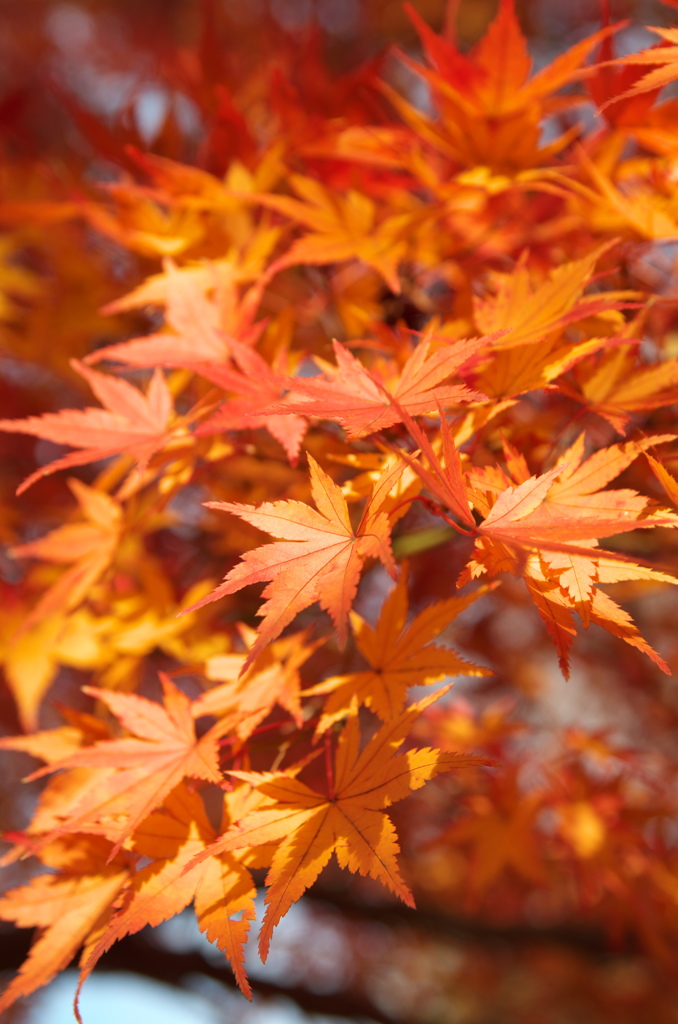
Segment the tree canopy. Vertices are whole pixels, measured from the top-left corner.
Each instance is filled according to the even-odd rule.
[[[0,920],[35,934],[8,957],[0,1010],[19,1021],[24,1002],[78,957],[81,987],[95,968],[126,966],[177,985],[196,972],[240,989],[242,1004],[284,991],[303,1011],[378,1022],[591,1021],[676,1021],[678,914],[676,627],[678,567],[677,99],[678,3],[659,4],[649,34],[638,37],[638,12],[601,2],[597,26],[539,3],[405,5],[272,3],[257,14],[244,4],[41,3],[28,11],[10,3],[0,113],[4,131],[0,213],[1,579],[2,736],[10,782],[3,797],[5,855]],[[299,900],[308,912],[308,934],[284,941],[295,970],[279,985],[252,967],[251,929],[263,962],[277,943],[276,926]],[[223,955],[223,962],[153,944],[149,929],[185,914]],[[334,956],[321,956],[323,929],[332,931]]]

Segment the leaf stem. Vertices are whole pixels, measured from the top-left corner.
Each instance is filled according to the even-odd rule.
[[[331,731],[327,730],[324,736],[325,764],[329,799],[332,801],[336,799],[336,795],[333,768],[332,749],[332,740]]]
[[[474,533],[463,528],[453,520],[449,518],[439,504],[424,496],[418,495],[404,500],[389,511],[391,515],[405,505],[417,501],[421,502],[432,514],[442,518],[457,532],[469,537],[474,536]]]

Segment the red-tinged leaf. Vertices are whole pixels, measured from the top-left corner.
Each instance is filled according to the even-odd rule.
[[[549,540],[564,546],[594,537],[601,538],[636,529],[659,525],[678,526],[678,518],[667,512],[655,512],[648,498],[629,489],[600,490],[636,459],[645,447],[674,440],[674,435],[657,435],[646,438],[639,444],[618,445],[598,451],[582,464],[583,436],[578,440],[553,469],[538,477],[534,477],[515,488],[511,487],[502,492],[478,530],[479,534],[510,543],[548,548]],[[571,468],[567,462],[568,456],[573,460]]]
[[[17,493],[21,493],[42,477],[58,470],[92,462],[125,452],[135,459],[139,472],[145,468],[152,455],[187,432],[179,419],[174,427],[170,426],[173,413],[172,397],[160,369],[155,371],[145,396],[127,382],[91,370],[74,360],[72,365],[86,380],[104,407],[68,410],[31,417],[23,420],[0,420],[0,430],[26,434],[83,450],[56,460],[32,474],[19,487]]]
[[[346,501],[340,489],[309,454],[312,492],[318,511],[298,501],[265,503],[257,507],[225,502],[209,502],[207,506],[234,514],[279,540],[274,543],[246,552],[213,593],[192,607],[197,608],[251,584],[270,581],[262,593],[266,600],[258,613],[263,618],[258,637],[243,666],[243,670],[249,666],[257,655],[290,623],[297,613],[317,601],[330,614],[341,640],[345,639],[348,613],[354,598],[363,564],[367,558],[378,558],[394,576],[395,566],[390,546],[390,528],[387,515],[379,509],[402,472],[402,466],[393,467],[376,485],[355,533],[351,525]]]
[[[400,420],[399,406],[403,408],[412,416],[436,412],[439,406],[483,400],[485,396],[468,388],[463,384],[441,386],[441,382],[471,358],[495,340],[493,336],[467,340],[447,345],[429,355],[431,337],[423,338],[404,366],[399,379],[382,383],[338,341],[333,342],[337,366],[324,366],[324,378],[295,378],[288,381],[291,392],[283,406],[276,407],[278,412],[289,406],[292,411],[316,418],[338,420],[350,438],[361,437],[389,427]]]
[[[478,117],[507,117],[537,100],[543,102],[554,92],[581,76],[583,61],[598,43],[625,26],[625,21],[605,27],[557,56],[551,63],[530,78],[532,62],[516,15],[514,0],[501,0],[497,15],[484,36],[467,57],[455,45],[435,34],[423,21],[410,3],[404,6],[420,35],[426,56],[439,72],[439,80],[432,79],[432,84],[446,97],[457,96]]]
[[[472,93],[487,77],[486,70],[477,66],[475,62],[464,55],[455,44],[432,30],[411,3],[407,2],[402,6],[419,34],[424,51],[429,61],[440,73],[448,84],[461,93]]]
[[[419,451],[425,456],[427,465],[397,446],[389,446],[411,469],[421,480],[429,492],[446,508],[468,526],[475,529],[475,520],[471,511],[459,453],[455,445],[451,427],[445,417],[441,415],[441,430],[443,454],[443,461],[441,462],[425,433],[403,408],[392,399],[412,438],[419,447]]]
[[[631,65],[614,67],[615,46],[612,37],[607,37],[602,41],[598,56],[598,62],[586,78],[586,88],[608,123],[617,127],[627,125],[640,125],[645,121],[657,95],[657,91],[646,92],[640,97],[629,98],[618,100],[619,96],[625,93],[635,85],[644,72],[639,67]],[[608,7],[603,7],[602,12],[607,22],[609,16]]]
[[[514,0],[500,0],[498,13],[485,34],[476,46],[473,55],[475,66],[483,73],[475,88],[477,99],[488,110],[492,110],[498,115],[511,108],[530,73],[532,62],[528,52],[526,39],[521,30],[516,14]]]
[[[165,703],[161,705],[135,695],[117,693],[89,687],[84,691],[103,702],[133,736],[126,738],[98,742],[36,772],[33,777],[39,777],[56,771],[87,768],[93,770],[93,785],[79,796],[57,831],[63,833],[88,831],[102,834],[116,843],[113,852],[185,777],[200,779],[219,785],[224,781],[219,765],[218,739],[222,733],[219,723],[198,740],[190,701],[165,675],[161,675]]]
[[[307,421],[295,413],[290,404],[290,412],[286,412],[287,402],[277,406],[284,390],[289,384],[287,377],[273,368],[252,348],[231,338],[230,349],[235,365],[209,365],[186,362],[185,366],[196,371],[226,391],[234,392],[238,397],[222,404],[215,413],[196,430],[196,436],[203,436],[230,430],[253,429],[263,427],[282,445],[291,463],[296,465],[302,441],[307,429]]]
[[[650,30],[661,38],[664,42],[639,53],[631,54],[618,58],[611,63],[615,65],[634,66],[650,65],[653,69],[648,72],[638,81],[625,91],[607,100],[600,109],[603,110],[612,103],[637,96],[643,93],[660,89],[678,78],[678,29],[670,28],[650,27]]]
[[[548,65],[533,76],[522,91],[522,100],[527,101],[541,97],[546,97],[569,83],[588,76],[590,69],[582,67],[583,63],[594,48],[616,33],[628,27],[628,21],[620,21],[610,25],[606,25],[574,45],[558,56]]]

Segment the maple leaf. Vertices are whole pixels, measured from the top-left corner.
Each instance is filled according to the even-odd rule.
[[[121,181],[102,185],[109,201],[105,204],[91,201],[80,203],[77,212],[86,218],[94,229],[111,238],[122,247],[153,259],[158,257],[179,256],[200,242],[205,232],[204,224],[194,210],[167,205],[158,201],[158,197],[142,187],[130,182]]]
[[[474,531],[476,523],[470,508],[469,496],[464,476],[460,455],[455,445],[452,430],[446,418],[441,414],[441,444],[443,457],[441,462],[425,432],[393,398],[392,399],[411,436],[419,448],[421,455],[425,457],[427,465],[422,464],[421,458],[417,458],[394,445],[387,446],[417,475],[428,490],[442,505]],[[468,533],[468,531],[447,519],[459,532]]]
[[[409,906],[414,906],[412,894],[400,875],[396,859],[399,848],[393,824],[384,812],[387,807],[409,795],[439,773],[464,767],[489,766],[495,763],[481,757],[452,754],[428,748],[398,754],[415,718],[446,690],[418,702],[380,728],[360,753],[360,731],[355,708],[338,740],[331,790],[328,794],[319,793],[287,773],[230,772],[250,784],[272,804],[245,815],[198,858],[274,842],[278,844],[267,879],[266,912],[259,939],[262,961],[267,957],[272,930],[293,903],[311,886],[334,852],[341,867],[379,880]]]
[[[17,975],[0,996],[0,1014],[17,999],[28,995],[49,982],[57,973],[65,968],[91,933],[100,927],[129,877],[129,866],[123,858],[116,858],[110,863],[110,843],[94,837],[78,837],[78,846],[71,851],[71,858],[50,858],[50,847],[42,852],[46,864],[65,868],[57,873],[42,874],[32,878],[28,884],[9,891],[0,898],[0,919],[13,922],[20,927],[37,927],[39,931],[28,956]],[[59,861],[65,859],[65,866]]]
[[[659,36],[665,42],[640,52],[624,56],[608,62],[612,65],[635,66],[650,65],[652,69],[628,89],[620,94],[609,99],[600,107],[601,111],[613,103],[638,96],[643,93],[660,89],[678,78],[678,28],[648,27],[650,31]]]
[[[516,544],[529,543],[529,532],[548,548],[549,537],[555,544],[554,551],[560,550],[559,545],[590,537],[596,530],[601,538],[645,526],[673,525],[675,518],[671,513],[657,512],[651,499],[630,490],[601,490],[628,466],[649,446],[676,440],[675,434],[649,435],[638,440],[601,449],[584,461],[585,434],[580,434],[551,470],[538,476],[530,476],[526,460],[504,441],[507,462],[513,473],[513,479],[497,466],[470,468],[466,475],[474,505],[485,518],[477,527],[477,533]]]
[[[59,770],[84,768],[94,770],[90,781],[78,795],[57,829],[61,833],[88,831],[102,834],[115,843],[114,853],[121,844],[185,776],[221,785],[224,779],[219,767],[218,737],[222,734],[220,722],[199,739],[196,738],[191,701],[161,672],[164,706],[135,695],[109,692],[92,687],[84,687],[85,692],[103,702],[133,736],[99,742],[35,772],[31,777],[36,778]]]
[[[339,420],[350,438],[358,438],[389,427],[400,419],[398,405],[412,415],[421,415],[437,411],[437,407],[462,402],[481,401],[487,396],[471,390],[464,384],[439,386],[441,382],[491,342],[495,337],[470,339],[447,345],[429,355],[432,336],[422,339],[406,363],[399,378],[388,387],[375,379],[374,371],[369,371],[338,341],[333,342],[337,366],[323,365],[325,379],[308,379],[294,378],[288,381],[291,392],[281,410],[288,406],[292,411],[317,418]]]
[[[654,90],[632,97],[624,97],[628,89],[632,88],[643,74],[642,67],[630,65],[613,67],[615,50],[613,39],[608,37],[602,41],[598,56],[598,61],[587,77],[586,86],[589,93],[608,123],[616,127],[623,126],[632,129],[647,122],[650,111],[656,99],[659,90]],[[603,8],[601,12],[606,20],[610,12]]]
[[[78,992],[100,958],[116,941],[149,925],[155,926],[181,912],[194,900],[197,925],[225,953],[231,964],[240,990],[251,999],[251,991],[244,968],[244,945],[255,913],[254,902],[256,891],[251,875],[235,855],[212,856],[195,865],[196,857],[216,840],[216,834],[207,817],[202,799],[180,784],[165,800],[163,806],[154,812],[135,830],[133,844],[134,853],[152,860],[131,877],[126,887],[122,904],[86,951],[82,961]],[[221,829],[226,830],[233,819],[232,813],[242,814],[246,806],[241,794],[226,794]]]
[[[247,653],[217,655],[206,661],[205,674],[209,680],[223,682],[204,693],[193,702],[192,708],[195,718],[204,715],[228,716],[230,726],[241,741],[247,739],[260,722],[268,715],[276,703],[286,710],[300,729],[303,722],[300,694],[300,682],[299,669],[317,648],[319,644],[309,642],[309,631],[304,631],[274,641],[258,654],[250,666],[243,671]],[[239,632],[248,649],[253,647],[257,639],[256,632],[239,623]]]
[[[261,194],[245,197],[250,201],[256,202],[302,224],[310,230],[308,234],[294,242],[290,250],[269,267],[272,274],[288,267],[304,264],[326,264],[358,259],[379,273],[393,293],[398,294],[401,290],[397,270],[406,253],[408,231],[411,227],[411,217],[406,214],[394,214],[380,218],[378,206],[366,195],[352,188],[341,194],[333,192],[314,179],[297,174],[289,177],[290,184],[300,198],[270,194]]]
[[[656,435],[643,438],[639,443],[632,442],[602,449],[583,461],[584,436],[580,435],[552,470],[502,491],[478,530],[479,534],[518,544],[532,543],[547,546],[549,540],[562,544],[594,537],[601,538],[638,528],[659,525],[675,525],[678,521],[669,513],[656,514],[649,499],[629,489],[600,490],[635,460],[645,447],[674,440],[675,435]]]
[[[402,712],[408,688],[413,686],[433,684],[448,676],[462,675],[485,676],[492,674],[490,670],[469,663],[451,648],[434,645],[431,641],[446,629],[460,613],[487,591],[484,587],[471,594],[452,598],[428,606],[407,625],[408,572],[406,566],[401,569],[401,577],[385,601],[377,625],[373,628],[355,612],[351,612],[351,622],[358,649],[370,666],[369,670],[331,677],[303,692],[307,695],[330,693],[316,731],[317,735],[325,731],[335,722],[348,714],[355,699],[375,712],[382,721],[387,721]]]
[[[645,654],[666,674],[671,674],[667,664],[642,636],[628,614],[605,593],[599,589],[600,585],[628,580],[642,580],[676,584],[677,580],[669,574],[627,561],[597,547],[597,542],[592,538],[586,548],[564,547],[560,552],[547,551],[540,555],[530,554],[521,564],[505,553],[500,571],[508,571],[523,576],[530,595],[556,647],[562,672],[568,679],[570,648],[576,632],[573,613],[577,611],[586,629],[592,621]]]
[[[0,738],[0,749],[17,750],[27,753],[46,763],[50,763],[61,760],[86,745],[101,739],[110,739],[110,731],[105,723],[92,715],[68,709],[62,709],[63,716],[69,723],[54,729],[32,731],[26,735],[6,736]]]
[[[554,97],[550,95],[582,75],[582,63],[596,44],[623,25],[608,26],[578,43],[530,78],[532,63],[516,14],[513,0],[501,0],[497,14],[484,36],[468,55],[462,52],[453,36],[448,39],[434,33],[411,4],[406,4],[405,9],[418,32],[429,67],[423,66],[400,51],[399,59],[430,85],[440,116],[436,121],[414,109],[389,89],[384,88],[407,123],[438,152],[467,167],[489,166],[511,172],[539,167],[568,142],[567,133],[545,146],[540,146],[539,112],[548,113],[573,102],[571,97]]]
[[[345,455],[334,455],[333,459],[354,469],[363,470],[359,474],[346,481],[342,486],[342,492],[349,503],[368,499],[374,487],[383,476],[387,476],[400,459],[392,453],[362,453],[350,452]],[[421,489],[421,482],[408,467],[404,467],[403,472],[393,484],[381,507],[387,513],[392,524],[407,514],[408,506]]]
[[[204,423],[197,433],[202,436],[221,432],[228,429],[250,429],[263,426],[282,444],[291,462],[296,462],[307,423],[297,415],[268,413],[268,408],[280,398],[287,382],[284,373],[274,371],[252,347],[264,328],[266,322],[252,322],[266,281],[261,279],[240,301],[237,295],[232,264],[214,263],[198,270],[177,269],[171,260],[166,260],[164,276],[133,296],[133,304],[163,299],[166,304],[166,321],[173,331],[135,339],[99,350],[87,357],[88,363],[109,359],[140,367],[173,367],[191,370],[225,390],[235,392],[240,398],[222,404],[217,413]],[[205,296],[205,286],[214,286],[215,296],[212,301]],[[118,302],[111,308],[120,309]]]
[[[249,290],[241,301],[238,296],[233,265],[225,261],[208,263],[200,268],[177,268],[173,261],[168,259],[163,262],[164,274],[152,279],[125,300],[120,300],[105,309],[109,312],[117,312],[149,303],[161,303],[166,306],[165,319],[172,332],[153,334],[102,348],[91,354],[84,361],[89,364],[108,359],[139,367],[170,367],[219,366],[228,360],[231,353],[230,340],[235,338],[249,345],[255,342],[264,325],[252,323],[263,288],[261,281],[256,289]],[[215,296],[210,300],[205,293],[211,286]]]
[[[575,631],[571,612],[576,609],[586,627],[592,621],[647,653],[663,671],[669,672],[665,663],[642,638],[627,614],[599,589],[597,584],[632,579],[642,579],[678,583],[670,575],[634,563],[632,559],[599,549],[597,539],[630,530],[660,525],[676,527],[678,520],[672,513],[655,509],[649,499],[629,489],[603,490],[606,485],[633,462],[647,446],[674,440],[674,435],[660,435],[602,449],[584,461],[584,435],[580,436],[551,471],[502,490],[496,498],[482,481],[501,487],[501,475],[475,470],[472,475],[477,506],[490,510],[476,531],[479,536],[474,552],[458,581],[458,586],[488,571],[491,576],[504,571],[523,576],[539,612],[557,646],[562,670],[568,676],[569,650]]]
[[[574,392],[570,384],[562,376],[573,367],[578,374],[579,366],[584,361],[588,369],[593,361],[587,357],[595,356],[602,362],[607,354],[606,350],[615,350],[622,346],[639,346],[642,339],[623,336],[594,337],[574,344],[568,342],[536,343],[519,348],[500,352],[475,375],[474,383],[481,385],[490,397],[513,397],[532,391],[543,389],[554,380],[558,390],[580,402],[583,398]],[[598,409],[592,409],[611,421],[610,416]]]
[[[185,444],[187,439],[186,428],[180,419],[170,428],[173,411],[172,397],[160,369],[154,372],[146,397],[129,383],[95,372],[73,359],[72,366],[88,383],[105,408],[72,409],[30,417],[22,420],[0,420],[0,431],[21,433],[82,449],[52,462],[29,476],[17,489],[19,495],[43,476],[65,468],[82,465],[125,452],[135,458],[138,473],[144,469],[153,454],[171,444]]]
[[[617,308],[621,297],[628,297],[629,293],[615,292],[583,296],[584,290],[600,257],[612,246],[608,242],[585,257],[556,267],[545,281],[535,286],[531,281],[525,253],[518,261],[511,274],[500,278],[495,295],[474,299],[474,320],[484,333],[507,331],[495,340],[494,348],[498,350],[516,347],[540,341],[568,324],[607,309]]]
[[[605,220],[606,225],[613,224],[618,232],[630,229],[645,239],[662,239],[675,238],[678,234],[678,222],[671,205],[652,180],[638,175],[622,180],[619,188],[615,185],[607,169],[601,169],[594,163],[582,146],[576,148],[576,154],[583,168],[593,182],[593,188],[572,176],[553,171],[551,177],[554,183],[558,182],[564,194],[581,196],[590,208],[586,214],[589,218]]]
[[[674,476],[670,473],[662,463],[651,455],[646,454],[647,460],[654,474],[662,486],[674,507],[678,508],[678,482]]]
[[[619,349],[600,356],[593,365],[586,361],[574,370],[574,382],[560,379],[557,385],[559,390],[611,424],[618,433],[625,434],[633,413],[655,409],[678,402],[678,360],[674,359],[652,365],[638,365],[638,353],[624,349]]]
[[[498,332],[490,355],[474,368],[473,379],[477,386],[491,395],[509,395],[542,387],[585,357],[612,345],[633,344],[635,339],[624,337],[587,338],[576,344],[560,339],[565,327],[588,318],[611,313],[636,304],[638,293],[627,291],[610,291],[583,295],[597,262],[613,243],[607,243],[587,256],[555,268],[546,280],[536,285],[531,282],[525,253],[517,263],[511,274],[500,277],[495,294],[474,301],[474,318],[480,330]],[[620,317],[620,334],[625,327]]]
[[[56,674],[58,665],[56,650],[64,630],[65,623],[62,615],[52,615],[26,629],[24,623],[34,610],[19,605],[13,614],[5,607],[2,624],[5,632],[2,645],[2,663],[7,684],[14,698],[22,727],[28,731],[37,727],[39,709],[44,695]]]
[[[340,489],[308,454],[312,493],[318,511],[298,501],[266,502],[257,507],[229,502],[208,502],[207,507],[231,513],[279,539],[275,543],[246,552],[213,593],[192,606],[192,610],[251,584],[270,581],[261,594],[267,599],[258,613],[263,619],[258,638],[243,665],[243,671],[299,612],[317,601],[330,614],[342,642],[345,638],[347,615],[355,594],[362,565],[367,558],[379,558],[391,574],[395,576],[395,565],[391,549],[389,519],[381,508],[402,471],[401,465],[396,465],[376,483],[356,531],[352,529],[346,501]]]
[[[235,392],[239,397],[223,403],[214,414],[196,429],[196,436],[205,436],[231,429],[238,430],[264,427],[283,447],[291,463],[296,464],[301,444],[307,430],[307,420],[296,414],[291,402],[287,413],[288,401],[276,406],[289,382],[285,375],[273,369],[254,349],[231,338],[230,351],[237,368],[227,365],[183,363],[188,368],[194,370],[225,390]]]
[[[84,522],[63,525],[40,539],[10,548],[10,554],[15,558],[38,558],[59,564],[75,563],[43,594],[38,603],[22,623],[21,634],[49,615],[73,609],[84,599],[91,587],[110,565],[116,553],[120,537],[122,510],[120,504],[107,494],[72,478],[67,482],[85,516]]]

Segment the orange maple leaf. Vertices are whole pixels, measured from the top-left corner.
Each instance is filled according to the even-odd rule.
[[[85,778],[74,802],[55,831],[60,833],[79,832],[98,833],[115,842],[114,854],[124,841],[184,777],[206,780],[221,786],[224,780],[219,765],[218,737],[223,733],[219,722],[198,740],[190,700],[161,672],[164,706],[136,695],[111,692],[86,686],[83,691],[101,700],[133,735],[127,738],[101,741],[74,753],[35,772],[30,778],[36,778],[60,770],[93,769],[91,780]]]
[[[31,994],[65,968],[92,932],[97,932],[129,878],[130,868],[123,856],[110,860],[111,844],[97,837],[80,836],[74,849],[57,842],[43,851],[42,859],[47,866],[62,869],[57,873],[42,874],[32,878],[28,884],[9,891],[0,898],[0,919],[13,922],[20,927],[38,927],[38,933],[27,958],[19,972],[0,996],[0,1014],[18,999]]]
[[[516,15],[514,0],[501,0],[497,15],[480,41],[468,54],[462,52],[454,38],[448,39],[434,33],[411,4],[407,3],[405,9],[417,30],[430,67],[423,66],[403,53],[398,56],[415,73],[427,81],[441,115],[436,121],[415,109],[386,87],[386,91],[407,123],[439,152],[469,167],[484,165],[511,171],[535,168],[546,161],[567,143],[569,136],[567,132],[545,147],[540,145],[540,112],[549,113],[573,102],[573,97],[552,97],[554,93],[583,75],[582,63],[593,48],[605,37],[623,27],[623,23],[605,27],[557,56],[552,63],[530,77],[532,62]]]
[[[244,946],[251,922],[255,916],[254,901],[256,891],[250,872],[239,862],[238,855],[224,854],[212,856],[195,865],[196,857],[216,840],[216,834],[208,819],[201,797],[180,784],[166,799],[162,807],[152,813],[134,832],[133,852],[151,861],[132,875],[125,888],[122,905],[85,951],[82,961],[78,992],[100,958],[116,941],[149,925],[155,926],[181,912],[193,901],[199,929],[225,953],[231,964],[238,984],[244,994],[251,999],[251,990],[244,968]],[[247,805],[241,792],[226,795],[221,829],[226,830],[235,816],[243,813]]]
[[[668,239],[678,237],[678,223],[674,215],[672,205],[657,186],[658,168],[654,170],[652,176],[642,175],[614,179],[607,167],[599,168],[581,145],[574,148],[578,159],[587,175],[592,179],[593,188],[571,174],[567,175],[555,170],[550,175],[553,183],[565,194],[578,195],[592,208],[581,212],[586,219],[604,220],[607,230],[616,223],[616,233],[630,230],[647,239]],[[670,180],[666,177],[666,188],[671,189]]]
[[[19,420],[0,420],[0,430],[27,434],[83,450],[58,459],[30,475],[17,489],[18,495],[42,477],[62,469],[82,465],[125,452],[135,458],[139,473],[145,468],[152,455],[172,442],[186,443],[186,418],[178,419],[172,428],[173,405],[172,396],[160,370],[154,372],[146,397],[126,381],[101,374],[86,367],[75,359],[71,365],[88,383],[105,408],[70,409]]]
[[[547,548],[550,541],[560,546],[594,537],[601,538],[644,527],[659,525],[676,526],[678,521],[672,513],[656,513],[649,498],[629,489],[601,490],[636,458],[645,447],[674,440],[675,435],[656,435],[623,445],[614,445],[596,452],[583,462],[584,434],[580,436],[554,468],[539,476],[532,477],[515,487],[509,487],[500,494],[482,523],[477,528],[477,533],[503,542]]]
[[[468,798],[471,814],[454,823],[446,830],[441,839],[456,846],[467,847],[470,861],[469,884],[469,895],[473,897],[487,891],[503,872],[512,869],[518,876],[532,885],[545,885],[548,879],[538,840],[537,821],[545,799],[541,792],[528,793],[520,792],[515,770],[507,770],[502,776],[500,784],[493,786],[492,799],[482,796]]]
[[[504,350],[545,340],[567,325],[612,309],[622,308],[638,298],[638,293],[627,291],[597,292],[584,296],[584,289],[590,283],[594,268],[600,258],[614,243],[608,242],[581,259],[569,262],[555,268],[546,280],[536,285],[530,279],[526,254],[519,259],[511,274],[500,279],[495,295],[474,299],[474,320],[483,332],[505,332],[494,340],[494,350]]]
[[[591,280],[596,263],[613,243],[607,243],[587,256],[556,267],[545,281],[535,284],[531,279],[527,264],[527,253],[520,258],[511,273],[500,276],[494,293],[474,300],[474,318],[479,330],[486,332],[499,332],[490,351],[473,371],[473,384],[491,396],[506,396],[540,388],[589,355],[609,346],[639,344],[638,340],[628,337],[586,337],[574,344],[563,333],[568,326],[586,319],[637,305],[638,293],[630,291],[609,291],[584,294],[584,290]]]
[[[229,512],[279,539],[275,543],[247,551],[212,594],[193,605],[190,611],[251,584],[270,581],[261,595],[267,599],[258,613],[263,619],[258,638],[243,665],[243,671],[299,612],[317,601],[330,614],[342,642],[346,638],[348,612],[354,598],[363,563],[368,558],[379,558],[391,574],[395,577],[395,564],[390,544],[389,518],[381,508],[402,471],[402,465],[396,465],[376,483],[356,531],[351,525],[347,503],[340,489],[308,454],[312,492],[318,511],[299,501],[266,502],[258,507],[228,502],[207,502],[207,507]]]
[[[102,348],[89,355],[84,362],[90,364],[107,358],[138,367],[182,367],[195,364],[220,365],[227,361],[231,353],[230,343],[232,336],[247,344],[254,344],[265,323],[254,324],[253,319],[261,297],[262,285],[247,291],[242,299],[238,296],[232,265],[213,262],[198,268],[177,268],[173,260],[164,260],[164,273],[148,281],[129,296],[106,307],[105,312],[116,312],[151,303],[166,305],[165,319],[172,332],[153,334]],[[214,297],[210,299],[205,293],[209,287],[214,289]]]
[[[50,614],[72,610],[84,599],[92,585],[109,567],[116,553],[120,537],[122,513],[121,505],[108,494],[90,487],[73,477],[68,483],[85,517],[85,521],[70,523],[62,526],[37,540],[10,548],[10,554],[15,558],[37,558],[60,564],[74,563],[43,595],[36,606],[24,620],[21,627],[22,633]]]
[[[379,207],[366,194],[350,188],[344,193],[334,192],[312,178],[299,175],[290,175],[290,184],[300,198],[271,194],[258,194],[243,197],[249,201],[258,203],[304,225],[310,232],[294,242],[289,251],[269,267],[271,275],[288,267],[304,264],[327,264],[355,260],[359,260],[375,269],[394,293],[401,292],[397,270],[407,251],[407,234],[411,227],[411,215],[398,213],[380,217]]]
[[[594,363],[587,361],[579,365],[574,372],[574,382],[560,379],[557,385],[562,392],[608,422],[620,434],[625,434],[633,413],[654,409],[673,404],[678,400],[678,360],[670,359],[656,364],[644,365],[638,361],[638,352],[623,348],[602,354]]]
[[[287,773],[230,772],[252,785],[268,804],[245,815],[198,858],[271,843],[278,843],[267,879],[267,909],[260,936],[261,959],[266,960],[273,927],[314,881],[335,851],[340,866],[378,880],[410,906],[414,905],[412,894],[400,875],[397,863],[398,844],[394,827],[384,810],[440,773],[462,767],[489,766],[496,763],[481,757],[448,753],[428,748],[397,753],[410,731],[412,723],[431,702],[447,691],[443,690],[415,704],[383,726],[360,752],[360,733],[356,708],[340,735],[329,793],[318,793]]]
[[[678,508],[678,481],[666,468],[661,462],[652,456],[646,455],[647,460],[654,474],[662,486],[674,507]]]
[[[426,607],[408,625],[407,568],[402,568],[400,579],[385,601],[377,625],[373,628],[355,612],[350,613],[357,648],[371,667],[367,670],[331,677],[305,691],[304,695],[331,694],[325,705],[316,733],[323,733],[335,722],[348,714],[355,699],[375,712],[382,721],[386,721],[402,712],[408,688],[413,686],[433,684],[446,677],[459,675],[482,676],[492,675],[491,670],[469,663],[451,648],[436,645],[431,642],[450,625],[455,618],[488,589],[482,588],[468,595],[453,597]]]
[[[247,659],[247,653],[217,655],[206,661],[205,674],[208,679],[222,683],[205,692],[193,702],[192,709],[195,717],[206,715],[228,716],[230,727],[241,742],[248,738],[259,723],[269,714],[276,703],[286,710],[300,729],[303,723],[303,717],[300,699],[300,668],[320,644],[309,641],[309,631],[305,630],[274,641],[263,650],[244,672],[243,667]],[[257,641],[257,633],[242,624],[238,624],[241,637],[249,651]]]

